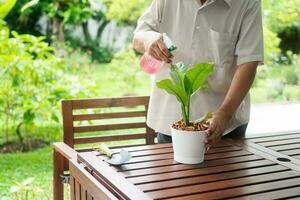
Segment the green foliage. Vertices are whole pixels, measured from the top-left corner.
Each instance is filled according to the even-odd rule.
[[[34,178],[29,178],[21,182],[16,182],[16,184],[10,188],[10,192],[12,197],[12,200],[26,200],[37,199],[41,197],[39,196],[44,196],[46,200],[51,198],[47,197],[49,195],[41,189],[41,188],[37,186],[33,186]]]
[[[93,15],[93,11],[89,0],[69,1],[63,2],[59,2],[51,1],[51,2],[36,0],[32,0],[27,2],[23,6],[22,5],[21,12],[25,12],[26,10],[33,9],[39,4],[42,4],[43,11],[45,11],[48,15],[50,18],[57,17],[62,18],[64,24],[70,24],[74,25],[79,24],[83,22],[85,22]]]
[[[37,198],[30,198],[33,200],[39,200],[52,199],[52,151],[51,146],[34,152],[22,153],[0,154],[0,199],[6,200],[5,199],[9,200],[13,199],[14,195],[10,192],[10,188],[16,185],[17,182],[21,183],[30,177],[34,178],[34,181],[30,185],[31,188],[41,188],[44,192],[37,194]],[[20,197],[18,200],[22,200]]]
[[[135,25],[137,20],[141,15],[142,13],[151,2],[151,0],[132,0],[128,1],[120,0],[103,0],[103,2],[107,7],[108,8],[107,15],[108,19],[117,21],[120,25]]]
[[[255,82],[251,91],[253,101],[256,103],[261,102],[287,101],[299,101],[300,99],[299,87],[300,83],[300,66],[297,62],[292,65],[276,65],[272,67],[265,67],[259,68]]]
[[[6,121],[7,131],[9,122],[15,124],[16,133],[19,137],[20,141],[23,142],[23,137],[21,133],[21,127],[23,127],[27,136],[34,130],[37,121],[51,122],[49,121],[59,122],[60,110],[59,101],[64,98],[69,98],[87,96],[94,94],[93,91],[94,85],[71,75],[66,75],[67,70],[64,66],[63,59],[56,57],[53,53],[53,48],[43,41],[45,37],[36,37],[29,35],[20,35],[14,31],[10,31],[6,26],[2,25],[0,35],[0,80],[0,118]],[[14,36],[11,38],[9,37],[10,33]]]
[[[93,41],[87,42],[88,41],[83,41],[79,38],[69,37],[70,36],[66,37],[66,40],[69,46],[73,49],[79,49],[89,55],[91,61],[95,61],[99,63],[110,63],[114,56],[115,50],[109,47],[102,47],[95,41],[91,42]]]
[[[189,68],[182,63],[179,63],[175,65],[171,65],[171,71],[170,73],[171,79],[167,79],[157,82],[157,87],[164,90],[170,94],[175,96],[181,105],[182,112],[182,116],[187,127],[190,123],[190,106],[191,96],[195,93],[200,89],[207,89],[206,85],[204,84],[209,75],[213,70],[214,66],[213,64],[203,63],[197,63],[194,67]]]
[[[89,0],[80,0],[76,1],[71,1],[59,2],[61,3],[55,2],[49,3],[44,5],[44,9],[50,18],[57,17],[63,19],[63,23],[66,24],[76,25],[87,21],[93,14],[93,10],[92,8]],[[35,1],[37,0],[33,0],[31,1]]]
[[[110,88],[116,88],[123,95],[135,95],[142,85],[145,85],[145,81],[148,85],[149,81],[149,76],[141,70],[139,66],[139,57],[135,53],[131,47],[129,47],[124,50],[116,54],[111,63],[106,66],[107,72],[106,82],[110,84]],[[105,81],[102,81],[102,85],[103,83]]]
[[[272,32],[280,37],[281,41],[280,46],[281,50],[284,55],[286,51],[291,50],[295,53],[299,53],[300,51],[299,45],[300,39],[300,1],[273,0],[263,0],[264,26],[268,28]],[[265,39],[269,41],[266,42],[272,42],[271,39],[268,39],[268,34],[267,32]],[[269,51],[266,52],[269,53]]]
[[[16,0],[7,0],[3,2],[0,1],[0,19],[3,19],[5,16],[6,18],[6,16],[14,6],[16,2]]]
[[[21,34],[30,34],[38,36],[42,35],[42,28],[38,23],[38,22],[43,15],[44,14],[43,9],[44,5],[47,3],[52,2],[52,0],[44,0],[40,2],[33,7],[31,7],[27,9],[22,12],[22,8],[25,4],[29,2],[31,0],[18,0],[15,5],[11,12],[7,15],[5,19],[9,27]],[[50,41],[50,21],[47,21],[45,25],[46,25],[46,33],[47,41]]]
[[[300,26],[300,1],[296,1],[276,0],[262,0],[263,4],[264,14],[266,24],[270,27],[272,31],[279,32],[283,31],[285,29],[295,26],[299,28]]]
[[[277,34],[273,32],[266,26],[264,28],[264,40],[265,58],[265,64],[271,64],[278,59],[279,56],[281,52],[280,47],[279,49],[280,40]]]
[[[300,86],[298,85],[286,85],[283,90],[282,96],[283,96],[284,101],[299,101],[300,99]]]

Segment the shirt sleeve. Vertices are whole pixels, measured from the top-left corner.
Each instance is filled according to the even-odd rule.
[[[161,22],[162,16],[163,4],[162,0],[153,0],[150,6],[143,14],[139,19],[137,25],[136,29],[135,29],[134,33],[141,32],[152,31],[159,32],[159,27]]]
[[[263,64],[264,58],[264,51],[263,32],[262,17],[261,4],[261,0],[256,0],[258,1],[253,1],[252,5],[247,9],[244,17],[239,35],[239,38],[236,47],[235,55],[237,56],[237,66],[248,62],[258,61],[260,65]]]

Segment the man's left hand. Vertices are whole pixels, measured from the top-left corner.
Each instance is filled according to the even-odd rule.
[[[206,145],[207,150],[209,150],[210,147],[219,141],[222,137],[232,117],[233,116],[229,114],[224,111],[219,110],[214,113],[211,119],[209,119],[210,124],[208,130],[206,131],[207,133],[207,137],[205,141],[204,142]]]

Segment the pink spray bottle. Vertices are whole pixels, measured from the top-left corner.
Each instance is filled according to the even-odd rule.
[[[156,59],[146,52],[145,53],[142,57],[140,61],[140,65],[142,69],[146,72],[150,74],[154,74],[158,72],[165,64],[165,62]],[[163,40],[165,44],[170,52],[174,51],[176,48],[173,44],[173,43],[170,38],[165,34],[167,33],[163,33]]]

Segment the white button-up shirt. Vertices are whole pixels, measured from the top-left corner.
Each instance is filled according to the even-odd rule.
[[[224,100],[238,65],[253,61],[263,62],[263,35],[261,9],[261,2],[258,0],[208,0],[203,6],[199,0],[154,0],[151,5],[140,18],[135,32],[154,31],[167,34],[178,48],[174,53],[174,58],[173,63],[182,61],[186,64],[193,65],[198,62],[207,62],[215,64],[214,72],[209,76],[207,81],[209,86],[209,90],[204,92],[200,91],[193,95],[191,102],[191,109],[190,116],[191,120],[198,119],[206,113],[216,111],[220,106]],[[152,77],[152,88],[147,119],[147,124],[156,131],[166,134],[171,134],[170,125],[181,118],[181,112],[180,105],[176,98],[157,88],[156,82],[163,79],[169,78],[170,66],[165,64],[164,68]],[[243,101],[235,113],[225,134],[231,131],[241,125],[248,123],[250,110],[250,96],[248,94]]]

